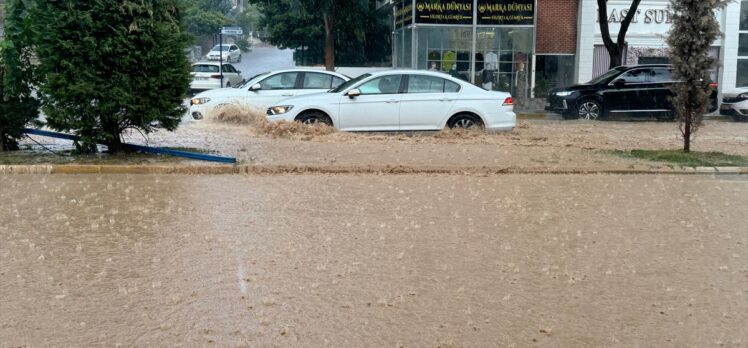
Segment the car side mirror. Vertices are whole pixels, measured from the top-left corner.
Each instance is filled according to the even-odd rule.
[[[262,85],[258,83],[253,85],[250,88],[250,90],[255,92],[260,90],[262,89]]]
[[[351,89],[347,94],[347,95],[350,99],[354,99],[354,98],[359,96],[361,95],[361,91],[358,89]]]
[[[614,86],[617,88],[625,87],[626,83],[625,79],[619,79],[615,81],[614,82]]]

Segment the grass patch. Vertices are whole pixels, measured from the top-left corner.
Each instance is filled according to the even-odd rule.
[[[614,150],[609,152],[614,155],[626,158],[633,158],[659,162],[664,162],[684,166],[697,167],[701,166],[708,167],[723,167],[748,166],[748,158],[742,156],[725,154],[718,152],[694,152],[686,153],[681,150],[636,150],[628,151]]]

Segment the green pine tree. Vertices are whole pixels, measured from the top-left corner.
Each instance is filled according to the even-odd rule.
[[[110,153],[123,151],[121,135],[125,130],[134,129],[147,133],[157,129],[175,130],[186,110],[182,103],[189,86],[190,72],[184,49],[188,41],[181,15],[182,5],[180,0],[107,0],[87,1],[65,0],[38,0],[32,16],[37,35],[36,44],[41,80],[39,88],[43,108],[49,127],[62,131],[71,131],[83,138],[78,147],[78,151],[91,152],[96,150],[95,143],[107,144]]]
[[[1,54],[0,71],[0,95],[2,99],[0,103],[0,151],[16,150],[18,146],[17,140],[22,136],[22,129],[35,121],[38,116],[39,103],[32,95],[32,86],[34,82],[34,67],[31,62],[32,53],[29,47],[32,38],[30,24],[30,20],[26,17],[27,11],[22,0],[10,0],[7,4],[7,16],[5,20],[5,39],[0,45]]]
[[[722,35],[714,11],[725,7],[729,0],[671,0],[671,8],[674,13],[673,24],[667,40],[670,50],[670,60],[674,67],[673,75],[674,79],[683,82],[674,86],[674,96],[672,102],[678,116],[681,131],[684,141],[684,152],[690,152],[690,144],[693,135],[701,125],[709,103],[706,85],[709,80],[709,70],[714,67],[714,59],[709,56],[710,47],[718,37]]]

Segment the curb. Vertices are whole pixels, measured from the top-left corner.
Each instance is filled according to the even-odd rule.
[[[130,174],[141,175],[145,174],[178,175],[269,175],[292,174],[363,174],[386,175],[422,174],[457,175],[484,175],[525,174],[544,174],[551,175],[582,174],[587,175],[598,174],[641,175],[667,174],[672,175],[706,175],[748,175],[748,167],[694,167],[637,169],[623,168],[568,168],[558,167],[554,168],[532,167],[494,167],[404,166],[337,166],[315,165],[157,165],[0,165],[0,175],[5,174]]]

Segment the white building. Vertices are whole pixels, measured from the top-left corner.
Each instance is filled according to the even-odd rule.
[[[711,76],[720,84],[721,91],[748,86],[748,0],[731,2],[726,9],[714,13],[725,36],[713,43],[711,54],[718,63]],[[669,0],[642,0],[626,35],[627,46],[625,56],[625,64],[667,63],[667,49],[666,36],[671,26]],[[576,59],[577,71],[577,83],[585,82],[606,71],[608,67],[608,55],[603,43],[597,18],[597,0],[580,0],[579,13],[577,55]],[[608,5],[608,19],[612,40],[616,40],[620,22],[626,14],[631,4],[631,0],[609,0]]]

